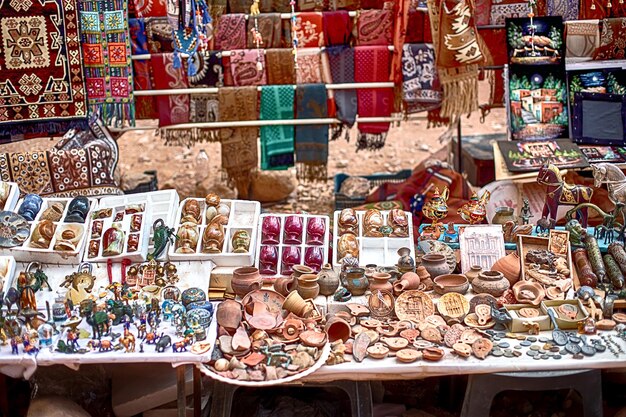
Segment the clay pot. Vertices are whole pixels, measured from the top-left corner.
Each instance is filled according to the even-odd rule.
[[[512,253],[500,259],[492,266],[491,270],[501,272],[509,282],[511,286],[518,282],[520,278],[521,268],[520,259],[517,253]]]
[[[234,293],[242,298],[250,292],[261,289],[263,281],[257,268],[253,267],[241,267],[243,268],[238,268],[233,271],[233,276],[231,281],[231,285]]]
[[[421,281],[419,276],[413,272],[408,272],[403,274],[401,278],[394,283],[393,286],[394,294],[397,295],[406,290],[414,290],[418,288]]]
[[[242,307],[240,303],[234,300],[226,299],[219,304],[217,308],[216,314],[216,318],[218,325],[227,329],[233,330],[238,328],[243,318]]]
[[[284,296],[286,296],[293,291],[297,289],[297,279],[292,276],[284,278],[279,278],[274,281],[274,289],[279,293]]]
[[[419,266],[416,270],[416,274],[417,274],[421,281],[428,279],[432,278],[424,266]]]
[[[355,296],[359,296],[364,294],[369,287],[369,283],[364,273],[364,269],[360,268],[349,268],[345,273],[345,285],[348,290]]]
[[[328,320],[325,326],[325,330],[328,336],[328,339],[331,343],[338,340],[345,342],[351,337],[351,329],[350,324],[341,318],[335,316]]]
[[[435,253],[429,253],[424,255],[421,259],[422,265],[426,270],[432,278],[442,275],[448,274],[451,272],[445,256],[443,254]]]
[[[508,221],[512,221],[517,224],[517,219],[514,212],[513,208],[505,206],[495,208],[496,213],[491,220],[491,224],[499,224],[504,225]]]
[[[373,281],[370,285],[370,290],[374,292],[374,291],[383,290],[391,292],[393,291],[393,285],[389,281],[391,275],[387,273],[377,272],[372,275]]]
[[[470,270],[467,272],[465,274],[469,283],[471,283],[482,271],[482,267],[478,265],[473,265],[475,266],[471,266]]]
[[[513,287],[513,293],[518,303],[523,304],[530,304],[536,306],[540,304],[545,297],[545,291],[542,285],[538,283],[529,281],[518,281]]]
[[[486,293],[498,297],[502,295],[511,285],[501,272],[495,271],[483,271],[474,279],[471,285],[474,292],[478,294],[481,293]]]
[[[334,294],[337,289],[339,285],[339,276],[334,270],[330,264],[325,264],[322,269],[318,276],[318,282],[320,289],[320,294],[325,296],[329,296]]]
[[[294,265],[292,268],[292,272],[291,276],[295,279],[297,280],[301,275],[306,274],[313,274],[314,270],[308,266],[304,265]]]
[[[469,288],[469,284],[468,280],[465,275],[459,274],[449,274],[445,275],[441,275],[433,280],[434,284],[434,290],[439,294],[445,294],[451,292],[455,292],[461,294],[465,294]]]
[[[288,294],[283,303],[282,308],[293,313],[299,317],[303,317],[307,308],[307,304],[297,291],[293,291]]]
[[[411,272],[415,272],[415,260],[411,256],[411,251],[408,247],[403,247],[397,250],[397,254],[399,255],[399,259],[397,265],[398,270],[402,273]]]
[[[316,274],[303,274],[297,279],[298,281],[297,291],[303,299],[313,299],[319,295],[320,288],[318,282],[318,278]]]
[[[365,267],[365,275],[370,285],[374,282],[373,279],[373,275],[378,272],[377,271],[377,265],[373,264],[367,264]]]

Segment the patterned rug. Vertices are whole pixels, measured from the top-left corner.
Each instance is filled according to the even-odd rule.
[[[63,133],[70,127],[78,125],[86,126],[87,109],[78,33],[78,15],[75,0],[50,1],[13,0],[2,5],[0,15],[0,136],[15,135],[30,133],[35,134],[48,133],[52,134]]]

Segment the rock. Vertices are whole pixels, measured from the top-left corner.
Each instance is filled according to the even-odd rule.
[[[41,396],[43,397],[38,397],[31,401],[28,411],[27,417],[90,417],[89,413],[88,413],[76,403],[66,398],[58,396]]]
[[[340,160],[336,162],[335,166],[340,169],[347,168],[348,166],[348,161],[346,160]]]
[[[259,171],[253,174],[251,188],[250,199],[264,203],[281,201],[285,199],[296,189],[297,183],[295,176],[291,171]]]
[[[141,184],[148,183],[152,180],[152,176],[142,173],[132,172],[125,170],[121,178],[121,188],[126,191],[134,189]]]
[[[138,162],[143,163],[147,163],[151,162],[151,158],[145,155],[141,155],[138,159]]]
[[[418,146],[418,150],[422,151],[426,151],[426,152],[430,151],[430,146],[426,144],[421,144]]]

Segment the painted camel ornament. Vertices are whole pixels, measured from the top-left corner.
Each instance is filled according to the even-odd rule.
[[[576,206],[582,203],[586,203],[590,202],[593,192],[593,188],[585,186],[569,184],[565,182],[561,175],[559,168],[552,164],[542,166],[538,173],[537,180],[539,184],[547,186],[545,201],[542,214],[542,218],[548,218],[556,222],[557,218],[558,205]],[[588,215],[586,207],[581,207],[577,213],[579,222],[583,227],[587,228]]]

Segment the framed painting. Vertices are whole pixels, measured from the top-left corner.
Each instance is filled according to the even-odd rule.
[[[551,163],[560,168],[583,168],[589,165],[584,155],[577,145],[570,140],[566,139],[560,140],[538,141],[497,141],[498,145],[508,170],[511,172],[530,172],[539,170],[546,163]]]
[[[574,96],[572,123],[572,139],[577,143],[585,144],[622,146],[626,146],[626,96],[618,94],[583,92],[576,92]]]

